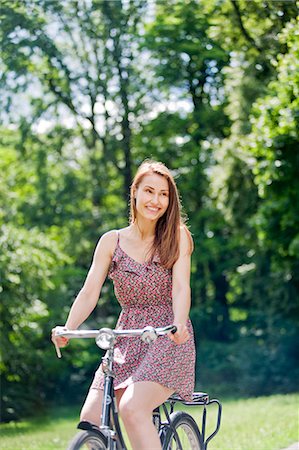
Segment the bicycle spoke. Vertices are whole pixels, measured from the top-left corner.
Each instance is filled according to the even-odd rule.
[[[163,450],[202,450],[201,440],[201,436],[197,426],[193,418],[189,415],[183,412],[177,412],[170,417],[172,427],[171,425],[168,430],[163,441]]]
[[[180,425],[176,431],[176,435],[173,435],[173,438],[170,444],[172,446],[168,449],[170,450],[177,450],[198,449],[198,440],[197,436],[191,428],[187,425]]]

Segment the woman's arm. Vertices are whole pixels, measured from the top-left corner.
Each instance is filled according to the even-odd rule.
[[[113,253],[116,244],[117,236],[116,231],[110,231],[102,236],[97,245],[94,254],[93,260],[85,281],[83,286],[75,300],[70,310],[65,326],[68,329],[76,329],[86,320],[94,309],[98,301],[102,286],[106,278],[110,266]],[[68,340],[65,338],[56,338],[55,340],[59,347],[67,344]],[[53,339],[53,332],[52,334],[52,341]]]
[[[181,227],[180,232],[180,255],[173,267],[172,272],[173,285],[172,288],[172,296],[174,319],[174,325],[177,325],[178,330],[175,334],[170,336],[178,345],[187,341],[189,337],[189,335],[186,324],[189,314],[191,303],[190,274],[191,261],[192,241],[188,231],[185,227]]]

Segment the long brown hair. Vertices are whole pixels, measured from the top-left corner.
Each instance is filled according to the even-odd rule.
[[[169,203],[166,212],[158,220],[155,230],[155,236],[150,255],[151,260],[157,252],[162,266],[168,269],[172,267],[179,257],[180,230],[180,226],[184,226],[188,235],[190,243],[190,253],[192,253],[193,247],[193,243],[191,235],[185,224],[185,220],[182,216],[182,212],[181,204],[176,184],[170,171],[163,163],[151,160],[145,160],[139,167],[132,183],[130,194],[130,224],[134,223],[137,218],[137,212],[135,198],[135,192],[144,176],[151,174],[157,174],[166,178],[168,182],[169,190]]]

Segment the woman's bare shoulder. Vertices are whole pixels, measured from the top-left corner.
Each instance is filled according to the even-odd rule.
[[[103,248],[109,253],[112,255],[114,252],[120,235],[126,237],[129,227],[125,227],[117,230],[116,229],[108,231],[102,235],[99,241],[100,246]]]
[[[98,245],[99,248],[100,246],[102,250],[111,255],[112,255],[115,249],[117,243],[119,230],[110,230],[102,235],[99,240]]]

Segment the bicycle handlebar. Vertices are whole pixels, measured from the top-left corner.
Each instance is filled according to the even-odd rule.
[[[155,341],[158,337],[166,334],[170,332],[173,334],[177,331],[177,327],[173,325],[167,325],[169,326],[155,328],[151,326],[144,327],[143,329],[131,329],[125,330],[105,328],[97,330],[71,330],[59,329],[55,329],[55,337],[64,337],[68,339],[77,338],[96,338],[96,343],[101,349],[107,350],[113,347],[116,336],[128,336],[126,337],[140,336],[143,341],[148,344]],[[61,358],[61,353],[55,339],[53,340],[58,358]]]
[[[116,336],[141,336],[144,332],[151,331],[155,332],[158,336],[166,334],[170,332],[174,334],[177,330],[176,326],[172,325],[170,325],[163,327],[158,327],[156,328],[148,326],[141,329],[135,329],[121,330],[105,328],[100,329],[96,330],[58,330],[55,332],[55,336],[60,337],[65,337],[69,339],[76,338],[97,338],[99,334],[100,334],[102,330],[106,332],[109,330],[111,332]]]

